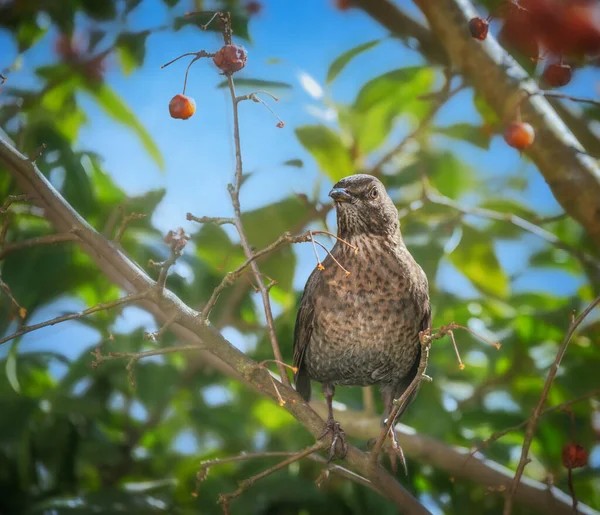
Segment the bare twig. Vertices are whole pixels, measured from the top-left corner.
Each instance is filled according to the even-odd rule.
[[[204,319],[208,318],[212,309],[217,301],[220,294],[225,289],[235,282],[243,273],[245,269],[253,263],[258,258],[273,251],[284,243],[298,243],[311,241],[310,231],[298,236],[293,236],[289,233],[285,233],[274,242],[263,249],[259,251],[252,253],[250,257],[241,265],[234,270],[227,273],[219,285],[213,291],[209,300],[203,309],[200,314]],[[264,285],[259,271],[258,279],[260,292],[260,284]],[[258,275],[255,272],[255,277]]]
[[[0,206],[0,215],[6,213],[11,205],[15,202],[24,202],[30,200],[33,195],[23,194],[21,195],[9,195],[6,199],[2,206]]]
[[[258,266],[253,258],[254,253],[251,248],[244,230],[241,215],[241,208],[239,198],[239,192],[242,184],[243,172],[240,137],[238,106],[236,99],[235,86],[231,75],[227,75],[227,80],[231,98],[233,113],[233,134],[235,149],[235,158],[236,166],[235,171],[234,184],[229,186],[229,190],[234,210],[235,225],[240,238],[240,242],[247,259],[251,261],[250,265],[253,273],[257,281],[263,303],[268,329],[269,336],[275,359],[280,362],[284,361],[281,353],[274,326],[274,322],[270,302],[269,293],[261,278]],[[292,387],[284,366],[278,365],[280,376],[283,384],[288,387]],[[224,31],[224,38],[227,39],[227,31]]]
[[[191,214],[192,213],[187,213],[185,218],[189,221],[194,221],[198,223],[213,223],[219,226],[226,224],[230,224],[235,225],[235,221],[233,218],[213,217],[209,217],[205,216],[201,217],[197,217]]]
[[[470,454],[470,457],[474,456],[475,454],[483,449],[487,448],[507,434],[519,430],[528,425],[530,419],[528,419],[518,424],[494,433],[489,437],[477,448]],[[600,389],[597,389],[580,396],[551,407],[545,409],[540,412],[540,417],[556,411],[562,410],[574,404],[593,397],[600,396]]]
[[[35,163],[43,153],[47,146],[45,143],[42,143],[36,150],[33,155],[29,158],[32,163]]]
[[[42,328],[71,320],[75,320],[96,312],[110,309],[121,305],[138,301],[144,299],[149,296],[148,292],[144,292],[140,293],[132,294],[114,301],[102,303],[87,309],[79,313],[76,313],[60,316],[50,320],[36,324],[23,327],[19,330],[12,334],[0,339],[0,345],[28,333]]]
[[[160,67],[162,69],[185,57],[189,56],[193,56],[196,58],[191,62],[193,62],[198,59],[204,57],[213,57],[216,55],[214,54],[208,53],[204,51],[201,51],[197,52],[191,52],[185,53],[170,61],[166,63]]]
[[[241,482],[238,488],[234,492],[226,494],[221,494],[218,502],[223,505],[224,513],[229,513],[228,506],[231,500],[237,498],[247,490],[255,483],[260,480],[287,466],[300,460],[324,448],[323,442],[318,442],[295,454],[275,465]]]
[[[507,222],[512,224],[543,239],[552,245],[568,252],[574,256],[580,261],[597,269],[600,269],[600,263],[592,256],[564,242],[554,234],[514,214],[500,212],[478,207],[466,207],[449,198],[433,193],[430,187],[424,187],[424,197],[426,201],[434,204],[446,206],[461,213],[494,220]]]
[[[189,237],[181,227],[177,231],[169,231],[164,240],[168,244],[170,245],[170,254],[166,261],[160,264],[154,263],[160,267],[159,276],[157,280],[156,287],[159,292],[163,293],[165,286],[169,270],[181,255],[189,239]]]
[[[124,217],[120,225],[114,238],[114,242],[119,242],[123,236],[126,230],[129,223],[133,221],[145,218],[147,215],[143,213],[132,213]]]
[[[155,342],[159,341],[163,335],[168,329],[171,325],[177,321],[179,317],[179,313],[175,313],[171,318],[166,321],[160,329],[154,332],[150,333],[146,332],[144,335],[144,339]]]
[[[540,95],[545,97],[563,99],[573,101],[579,103],[583,103],[592,105],[600,107],[600,100],[596,100],[588,98],[574,96],[559,92],[554,91],[542,90],[538,90],[534,92],[528,92],[528,96]]]
[[[9,298],[12,304],[16,307],[19,314],[20,318],[25,318],[27,310],[21,306],[14,296],[9,286],[4,282],[0,275],[0,290],[4,291],[4,292]]]
[[[126,368],[131,387],[135,388],[134,368],[137,362],[144,358],[153,356],[184,352],[206,350],[200,345],[178,345],[168,347],[138,352],[110,352],[104,356],[99,347],[90,353],[94,356],[94,361],[90,364],[94,369],[104,362],[119,359],[127,359],[128,361]]]
[[[569,343],[573,335],[579,326],[587,316],[600,302],[600,297],[597,297],[578,317],[573,319],[570,324],[566,334],[559,348],[554,362],[551,367],[547,377],[538,403],[534,409],[532,415],[528,421],[520,458],[515,475],[507,495],[503,513],[505,515],[510,515],[512,509],[513,499],[524,471],[525,467],[529,461],[529,451],[542,410],[548,396],[552,382],[557,373],[562,359],[567,349]]]
[[[60,234],[57,234],[42,236],[5,244],[0,251],[0,260],[6,257],[9,253],[23,249],[41,245],[52,245],[57,243],[77,241],[79,239],[77,235],[72,233],[64,233]]]

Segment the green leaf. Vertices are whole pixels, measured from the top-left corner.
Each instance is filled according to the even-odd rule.
[[[409,67],[386,73],[366,83],[360,91],[353,106],[344,117],[346,123],[349,127],[362,153],[368,153],[378,148],[385,140],[389,134],[396,119],[400,116],[410,116],[417,119],[421,119],[430,108],[429,103],[419,99],[419,96],[431,91],[435,76],[434,70],[428,67]]]
[[[509,292],[509,281],[496,256],[489,236],[467,225],[463,225],[461,242],[448,257],[456,268],[468,278],[478,289],[487,294],[499,297],[506,297]]]
[[[149,34],[149,31],[145,31],[136,33],[129,32],[120,34],[116,42],[116,46],[118,57],[125,75],[129,75],[136,68],[142,66],[144,61],[146,48],[146,39]]]
[[[341,72],[349,63],[352,59],[379,44],[382,40],[374,40],[357,46],[345,52],[333,61],[327,73],[326,83],[329,84],[334,81]]]
[[[82,0],[82,7],[84,12],[92,19],[100,21],[108,21],[114,19],[117,13],[116,8],[116,2],[104,0]]]
[[[19,345],[20,339],[16,338],[12,343],[6,360],[6,365],[5,367],[7,379],[9,383],[16,393],[21,393],[21,388],[18,380],[17,369],[17,362]]]
[[[179,0],[163,0],[164,3],[170,8],[175,7],[179,2]]]
[[[476,126],[466,123],[458,123],[456,124],[444,127],[437,127],[433,129],[437,133],[442,134],[451,138],[467,141],[483,149],[489,149],[491,139],[491,135],[484,127]]]
[[[467,164],[462,161],[454,154],[450,152],[430,153],[420,164],[424,167],[431,182],[441,193],[451,198],[456,198],[466,191],[473,185],[474,172]]]
[[[493,126],[497,125],[500,121],[498,116],[488,103],[479,95],[475,95],[474,100],[474,105],[478,112],[482,118],[485,124]]]
[[[18,43],[18,48],[19,52],[23,52],[28,49],[40,39],[45,34],[47,29],[39,26],[35,20],[26,20],[19,24],[16,36]]]
[[[98,104],[111,118],[129,128],[136,134],[145,149],[162,171],[165,166],[164,160],[155,142],[145,128],[130,109],[118,95],[115,91],[111,89],[108,85],[103,83],[95,87],[87,87],[86,89]]]
[[[280,89],[292,89],[293,86],[290,84],[285,82],[264,80],[259,79],[243,78],[235,78],[235,83],[236,87],[246,87],[254,89],[252,90],[263,89],[269,90]],[[228,82],[225,80],[220,82],[217,86],[217,88],[224,88],[228,86]]]
[[[300,142],[306,149],[316,160],[321,170],[335,183],[340,179],[354,172],[354,167],[348,150],[342,142],[338,134],[326,126],[320,125],[298,127],[295,132]]]
[[[288,166],[300,168],[301,168],[305,165],[301,159],[290,159],[282,163],[283,165]]]

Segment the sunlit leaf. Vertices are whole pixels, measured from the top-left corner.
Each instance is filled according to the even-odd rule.
[[[134,69],[143,65],[146,48],[146,39],[150,32],[144,31],[138,33],[128,32],[120,34],[115,44],[120,63],[125,75],[131,74]]]
[[[333,61],[328,70],[326,81],[328,84],[334,81],[337,77],[350,62],[353,59],[357,56],[369,50],[379,44],[381,40],[376,40],[367,42],[357,46],[345,52]]]
[[[300,142],[315,159],[321,170],[324,173],[334,182],[344,177],[353,173],[353,164],[348,150],[342,142],[338,134],[328,127],[320,125],[298,127],[295,132]]]
[[[162,170],[165,165],[164,160],[158,147],[146,129],[137,118],[133,112],[118,95],[115,91],[110,88],[107,84],[98,85],[100,86],[87,88],[88,92],[98,104],[111,118],[129,128],[135,133],[150,156]]]
[[[450,261],[462,273],[481,291],[490,295],[501,297],[506,297],[509,292],[509,281],[497,258],[491,241],[487,234],[478,231],[464,223],[462,230],[462,238],[458,245],[449,256]]]
[[[438,133],[452,138],[466,141],[483,149],[489,149],[492,134],[483,127],[476,126],[466,123],[458,123],[444,127],[437,127],[433,130]]]

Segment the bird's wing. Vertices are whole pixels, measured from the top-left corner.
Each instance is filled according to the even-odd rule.
[[[321,276],[319,271],[315,269],[307,281],[300,305],[297,315],[294,334],[293,355],[293,364],[298,370],[294,377],[297,390],[305,399],[310,397],[310,381],[303,365],[304,356],[310,341],[313,329],[315,312],[314,303],[314,296],[316,288]]]

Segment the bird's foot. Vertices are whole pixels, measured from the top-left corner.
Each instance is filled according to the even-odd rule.
[[[332,435],[332,442],[328,454],[328,462],[331,462],[336,456],[342,459],[346,456],[348,449],[348,445],[345,433],[338,422],[333,419],[328,419],[326,425],[324,432],[318,437],[318,441],[330,434]]]
[[[398,472],[397,471],[397,458],[399,458],[403,468],[405,475],[408,476],[407,466],[403,451],[397,439],[397,435],[394,426],[390,427],[389,435],[392,442],[391,447],[385,447],[386,451],[390,459],[391,466],[394,473]]]

